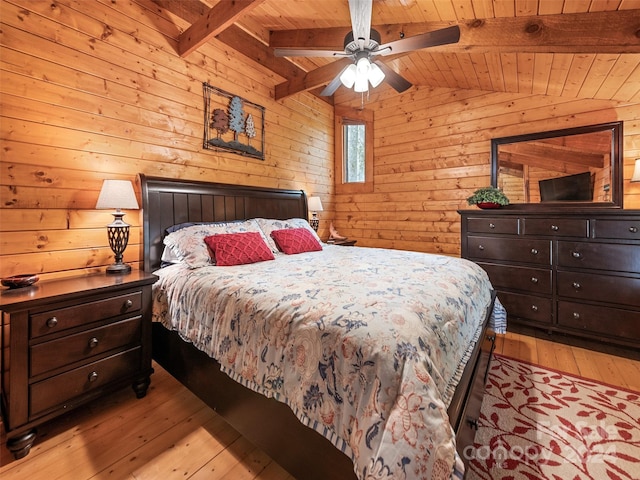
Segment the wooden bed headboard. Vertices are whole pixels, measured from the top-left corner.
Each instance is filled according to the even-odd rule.
[[[307,199],[304,191],[265,188],[154,177],[139,174],[141,186],[143,210],[144,260],[144,270],[150,272],[160,267],[165,230],[170,226],[186,222],[211,222],[240,220],[258,217],[279,219],[300,218],[308,218]]]

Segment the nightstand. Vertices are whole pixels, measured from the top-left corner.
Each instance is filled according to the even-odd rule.
[[[37,426],[78,406],[130,384],[138,398],[144,397],[150,383],[151,365],[151,287],[158,277],[139,271],[124,275],[111,275],[101,274],[40,282],[25,288],[1,291],[0,296],[0,309],[2,313],[0,340],[2,346],[1,369],[2,404],[4,426],[7,433],[7,446],[17,459],[26,456],[35,440]]]

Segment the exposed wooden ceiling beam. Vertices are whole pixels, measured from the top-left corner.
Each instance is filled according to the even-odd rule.
[[[225,30],[217,35],[216,38],[251,59],[277,74],[285,78],[292,80],[302,78],[306,76],[306,72],[291,62],[282,58],[274,56],[272,49],[235,25],[232,25]],[[325,97],[319,96],[319,98],[328,103],[333,104],[333,97]]]
[[[500,145],[499,154],[501,161],[504,154],[509,155],[511,160],[534,166],[538,166],[542,159],[547,159],[551,164],[545,168],[553,170],[551,166],[555,163],[570,164],[577,165],[583,168],[588,167],[599,168],[603,168],[608,157],[602,154],[579,151],[564,147],[552,146],[543,142],[523,142],[504,145]]]
[[[284,78],[293,79],[305,77],[306,72],[292,62],[285,58],[275,57],[272,49],[235,25],[231,25],[215,37],[225,44],[266,67]],[[156,4],[182,18],[193,25],[205,16],[205,12],[209,11],[202,2],[193,1],[187,4],[181,0],[153,0]],[[327,103],[333,104],[333,97],[320,97],[321,88],[310,88],[309,91]]]
[[[180,36],[178,46],[178,52],[181,57],[184,57],[195,50],[200,46],[223,31],[237,21],[240,17],[265,1],[266,0],[227,0],[219,3],[208,11],[207,14],[201,17],[184,32]]]
[[[343,58],[336,61],[306,73],[304,76],[295,78],[276,85],[275,90],[275,99],[279,100],[299,92],[312,90],[319,87],[327,84],[348,65],[354,61],[349,58]]]
[[[461,31],[460,42],[453,44],[428,47],[429,52],[470,53],[495,53],[518,52],[541,53],[640,53],[640,10],[631,10],[520,17],[505,17],[471,21],[465,24],[459,24]],[[271,32],[269,47],[274,48],[293,48],[332,50],[342,50],[342,40],[349,31],[349,26],[340,28],[288,30],[276,31]],[[437,23],[416,23],[403,25],[378,25],[373,27],[381,34],[383,43],[399,39],[402,35],[408,37],[442,28],[451,24]]]

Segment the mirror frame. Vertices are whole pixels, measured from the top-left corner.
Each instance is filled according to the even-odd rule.
[[[546,209],[553,208],[614,208],[619,209],[623,208],[623,121],[617,121],[608,123],[541,132],[491,139],[491,186],[498,187],[498,149],[499,145],[551,138],[597,132],[608,130],[612,132],[611,151],[611,202],[571,201],[544,203],[528,203],[510,204],[524,208]]]

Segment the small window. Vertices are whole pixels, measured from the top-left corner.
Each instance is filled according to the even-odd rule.
[[[365,181],[365,163],[366,141],[365,126],[364,122],[353,121],[345,119],[343,127],[343,153],[344,183],[360,183]]]
[[[336,107],[335,112],[335,131],[336,143],[335,147],[336,157],[336,193],[342,193],[373,192],[373,112]]]

